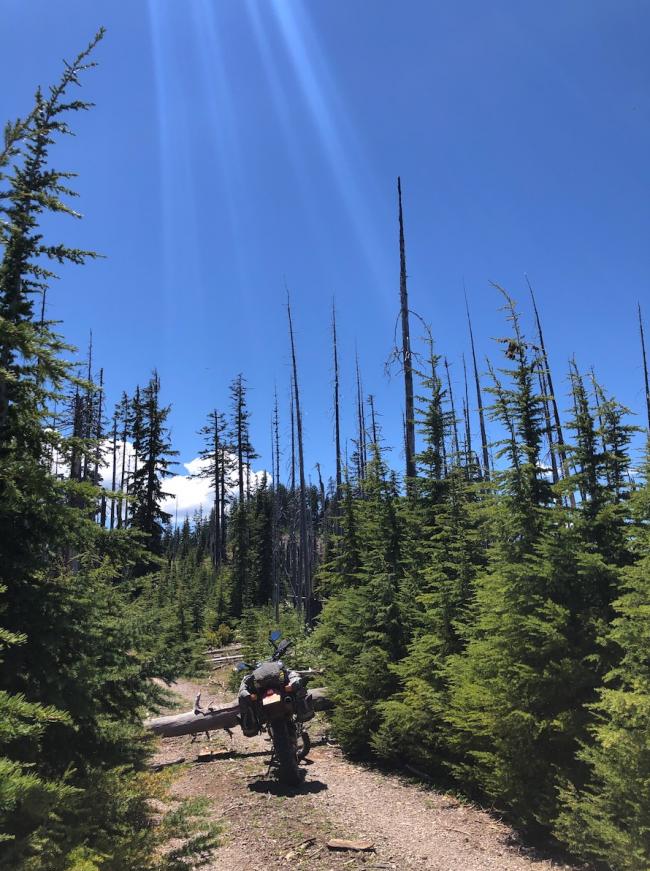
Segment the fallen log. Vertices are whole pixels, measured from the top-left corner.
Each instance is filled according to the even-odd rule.
[[[235,654],[235,655],[215,657],[208,655],[206,657],[206,661],[213,665],[223,665],[241,661],[241,654]]]
[[[165,738],[196,734],[219,729],[231,729],[239,725],[239,707],[237,699],[227,703],[211,707],[204,711],[193,710],[183,713],[145,720],[144,727],[158,736]],[[333,701],[327,696],[327,688],[314,688],[311,693],[316,711],[330,710],[333,706]]]

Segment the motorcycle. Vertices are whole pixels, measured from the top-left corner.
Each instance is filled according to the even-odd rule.
[[[304,773],[298,764],[308,755],[310,748],[309,736],[304,726],[314,715],[313,701],[300,674],[285,667],[282,658],[291,645],[291,641],[284,640],[277,644],[282,634],[277,631],[270,633],[269,641],[274,651],[269,659],[259,662],[255,666],[241,662],[236,669],[240,671],[249,671],[242,681],[239,692],[240,724],[244,735],[251,737],[267,731],[272,741],[273,751],[271,765],[277,768],[279,781],[287,785],[295,786],[301,783]]]

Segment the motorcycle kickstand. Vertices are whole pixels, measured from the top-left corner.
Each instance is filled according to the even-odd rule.
[[[277,765],[276,757],[274,751],[271,756],[265,777],[267,779],[270,777],[272,768]]]

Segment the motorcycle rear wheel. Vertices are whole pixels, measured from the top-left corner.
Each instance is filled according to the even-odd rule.
[[[298,759],[303,760],[307,758],[311,749],[311,742],[309,734],[306,730],[302,730],[298,738]]]
[[[298,753],[295,724],[287,719],[279,719],[273,722],[271,729],[275,756],[278,764],[278,776],[281,783],[290,786],[298,786],[302,781],[303,771],[299,768]]]

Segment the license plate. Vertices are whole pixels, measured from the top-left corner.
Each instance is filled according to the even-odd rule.
[[[281,702],[281,696],[278,694],[269,695],[264,697],[262,702],[263,706],[269,705]]]

